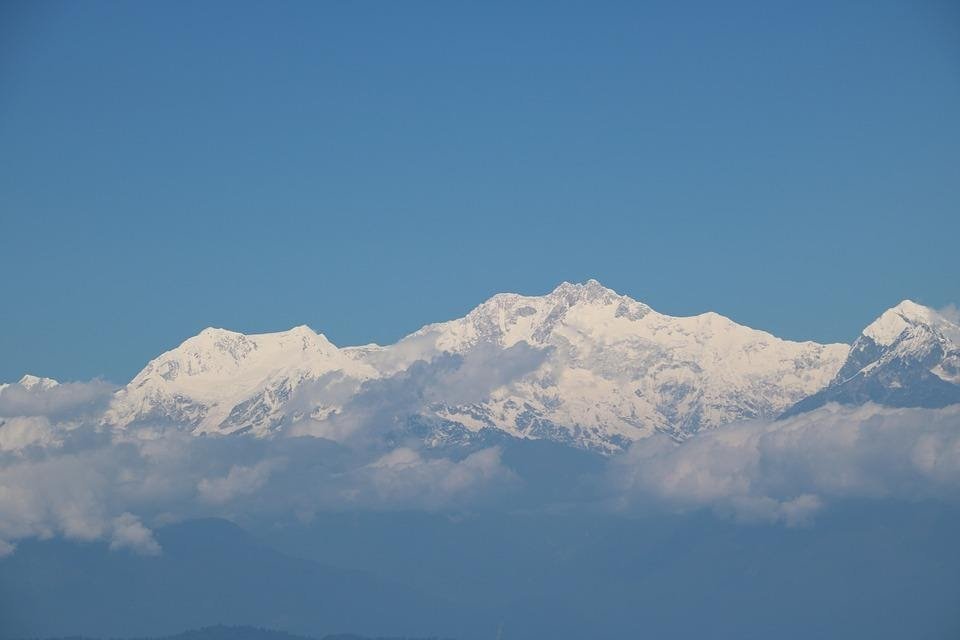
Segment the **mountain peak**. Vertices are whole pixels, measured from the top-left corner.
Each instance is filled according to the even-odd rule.
[[[814,409],[828,402],[838,402],[842,404],[860,404],[869,401],[888,406],[905,407],[940,407],[960,402],[960,327],[940,312],[909,300],[905,300],[886,311],[862,331],[862,336],[855,341],[845,362],[830,385],[800,402],[783,415],[791,415]]]
[[[946,329],[952,338],[960,329],[946,318],[933,309],[907,299],[886,311],[863,331],[863,335],[869,337],[877,344],[883,346],[888,346],[894,343],[906,329],[919,325],[923,326],[934,327],[941,330]]]
[[[552,291],[550,295],[573,295],[581,297],[620,296],[614,291],[604,286],[598,281],[594,279],[589,279],[585,282],[581,283],[573,283],[566,281],[562,282]]]
[[[291,328],[285,332],[292,335],[319,335],[316,331],[312,329],[309,325],[305,324],[301,324]]]
[[[268,339],[302,338],[311,342],[318,342],[322,344],[329,342],[323,334],[315,331],[305,323],[283,331],[258,334],[247,334],[217,327],[207,327],[198,334],[187,340],[183,345],[198,343],[203,344],[211,342],[220,343],[225,340],[229,342],[238,341],[255,341],[259,339]]]
[[[916,322],[929,322],[934,318],[938,316],[937,312],[930,308],[919,304],[909,299],[905,299],[891,309],[904,318]]]
[[[198,337],[220,338],[221,337],[242,335],[237,332],[232,331],[227,329],[210,326],[199,332]]]
[[[18,382],[19,385],[28,390],[47,390],[59,385],[59,381],[49,378],[36,376],[29,374],[25,374]]]

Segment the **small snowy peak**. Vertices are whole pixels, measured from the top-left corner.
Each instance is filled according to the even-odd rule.
[[[954,342],[960,342],[960,328],[950,320],[933,309],[921,305],[909,300],[905,300],[884,312],[880,317],[863,330],[863,335],[869,338],[879,346],[890,346],[908,329],[919,326],[927,327],[940,332],[947,338]]]
[[[928,369],[947,362],[947,371],[951,369],[950,364],[960,351],[960,326],[951,319],[935,310],[907,300],[888,310],[864,330],[863,334],[853,345],[852,353],[859,356],[858,365],[864,366],[869,363],[875,368],[887,362],[896,361],[921,363]],[[843,372],[849,377],[850,369]],[[925,366],[933,361],[932,366]]]
[[[939,315],[932,309],[908,299],[907,298],[891,309],[906,318],[910,318],[923,321],[929,321],[933,318]]]
[[[827,387],[791,408],[785,415],[791,415],[816,408],[826,403],[857,404],[868,402],[897,407],[941,407],[960,402],[960,326],[933,309],[906,300],[886,311],[867,327],[853,344],[847,359],[835,378]]]
[[[890,346],[906,329],[914,324],[898,308],[905,305],[910,301],[906,301],[895,307],[887,310],[876,320],[865,328],[862,334],[871,339],[877,344],[883,346]]]
[[[304,336],[313,337],[323,335],[313,330],[309,325],[304,324],[298,325],[286,331],[279,333],[295,336]]]
[[[42,391],[51,389],[61,384],[56,380],[51,378],[41,377],[29,374],[25,374],[18,382],[18,384],[25,389],[32,391]]]

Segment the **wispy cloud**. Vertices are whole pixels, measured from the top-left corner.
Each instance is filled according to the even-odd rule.
[[[943,316],[955,324],[960,324],[960,308],[954,304],[949,304],[937,310],[939,314]]]
[[[336,380],[325,379],[315,384],[303,384],[294,395],[293,406],[310,407],[334,405],[343,399],[342,410],[318,422],[304,421],[293,426],[292,433],[322,437],[356,446],[374,446],[386,431],[391,431],[408,418],[425,413],[432,404],[441,402],[451,405],[461,405],[481,401],[496,389],[509,385],[541,366],[549,356],[550,350],[535,348],[522,342],[507,349],[496,349],[488,345],[480,345],[462,354],[443,353],[429,361],[421,360],[412,363],[404,369],[386,378],[367,381],[347,397],[343,397],[342,388]]]

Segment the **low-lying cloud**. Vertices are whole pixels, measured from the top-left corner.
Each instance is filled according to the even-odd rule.
[[[302,384],[295,393],[290,406],[303,408],[342,404],[342,409],[320,421],[305,420],[290,427],[293,434],[317,436],[356,446],[375,447],[385,433],[394,430],[412,416],[424,415],[435,404],[465,405],[481,401],[497,389],[514,383],[540,367],[550,355],[550,349],[534,348],[524,341],[505,349],[481,344],[462,354],[441,353],[429,361],[421,360],[410,363],[405,369],[390,376],[364,382],[359,389],[350,389],[349,394],[344,394],[341,381],[325,378],[313,384]]]
[[[681,509],[708,507],[747,520],[779,521],[791,525],[807,523],[827,501],[838,499],[957,499],[960,494],[960,405],[938,410],[884,408],[874,405],[850,407],[832,406],[781,421],[749,421],[728,425],[678,444],[659,436],[637,442],[612,464],[611,477],[623,505],[636,507],[652,500]]]
[[[43,416],[53,420],[74,420],[98,414],[105,409],[117,387],[100,379],[88,382],[72,382],[59,384],[48,388],[38,386],[31,388],[16,384],[6,386],[0,393],[0,418],[22,416]]]
[[[343,417],[328,420],[339,432],[284,431],[272,439],[243,436],[196,436],[174,429],[109,430],[99,418],[110,387],[99,382],[9,393],[10,386],[0,394],[0,554],[13,553],[17,540],[58,536],[79,540],[104,540],[112,549],[147,554],[163,553],[150,528],[167,522],[196,517],[306,521],[327,510],[464,509],[502,505],[502,498],[524,486],[524,479],[505,463],[502,448],[476,445],[433,450],[411,436],[397,443],[385,437],[397,420],[414,415],[439,397],[455,396],[464,403],[541,365],[545,353],[522,345],[505,361],[493,362],[484,351],[414,364],[393,378],[371,382],[357,394]],[[728,425],[678,444],[663,435],[646,438],[607,462],[606,482],[590,482],[598,489],[586,499],[632,510],[665,505],[678,511],[707,508],[744,520],[799,525],[813,522],[823,506],[844,499],[957,500],[960,495],[960,405],[937,410],[830,406],[782,421],[749,421]],[[327,390],[341,383],[332,378],[324,383]],[[556,467],[557,480],[568,470]]]
[[[129,549],[144,555],[158,555],[161,550],[159,545],[154,538],[151,530],[144,526],[134,514],[124,513],[112,520],[111,534],[109,546],[111,550],[124,549]]]
[[[308,520],[321,511],[350,509],[369,510],[467,508],[510,487],[516,478],[502,463],[498,448],[487,448],[459,458],[445,457],[431,451],[402,448],[386,453],[377,450],[353,449],[316,437],[258,439],[242,436],[197,437],[180,431],[99,433],[97,424],[87,424],[64,433],[58,446],[32,448],[0,457],[0,555],[12,552],[17,539],[59,536],[82,541],[105,540],[114,549],[153,555],[161,551],[149,527],[167,522],[200,517],[223,517],[238,520]]]
[[[268,459],[249,466],[233,465],[224,477],[202,478],[197,485],[199,496],[204,501],[217,504],[223,504],[240,497],[256,493],[267,483],[273,470],[281,461],[274,459]]]

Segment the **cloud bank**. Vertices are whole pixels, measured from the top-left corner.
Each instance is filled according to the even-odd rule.
[[[791,525],[806,523],[827,501],[839,499],[956,500],[960,495],[960,405],[939,410],[883,408],[875,405],[852,407],[831,406],[782,421],[751,421],[732,424],[677,444],[659,435],[636,443],[612,465],[611,476],[623,506],[636,507],[652,500],[680,509],[707,507],[747,520],[779,521]]]
[[[74,429],[60,446],[4,458],[0,466],[0,538],[7,553],[14,541],[28,537],[44,538],[57,535],[80,540],[106,539],[114,549],[130,549],[144,554],[160,551],[144,523],[159,523],[194,517],[306,519],[323,510],[362,509],[436,509],[467,506],[514,482],[513,474],[502,465],[499,450],[488,447],[457,460],[403,447],[386,454],[353,450],[319,439],[306,437],[263,440],[241,437],[197,437],[171,430],[158,438],[140,439],[137,434],[115,434],[110,437],[77,437]]]
[[[482,344],[462,354],[441,353],[430,360],[416,360],[391,376],[365,382],[356,392],[352,389],[344,396],[342,387],[326,379],[302,384],[294,394],[290,405],[306,412],[312,407],[343,404],[342,410],[319,421],[304,421],[291,425],[291,433],[321,437],[356,446],[376,446],[386,433],[394,430],[409,417],[420,415],[436,404],[465,405],[481,401],[497,389],[507,386],[539,368],[549,357],[551,350],[534,348],[524,341],[505,349]]]
[[[18,384],[7,385],[0,394],[0,418],[20,416],[43,416],[52,420],[69,421],[96,415],[105,409],[116,389],[115,385],[99,380],[94,380],[89,382],[76,382],[64,383],[48,388],[40,386],[31,388]]]
[[[99,382],[9,393],[9,386],[0,396],[0,556],[14,552],[16,541],[32,537],[106,541],[112,550],[162,554],[150,527],[180,519],[204,517],[308,521],[326,510],[428,510],[497,508],[507,495],[523,490],[525,479],[505,463],[502,448],[478,445],[432,449],[412,436],[399,441],[387,438],[397,421],[450,392],[467,403],[473,392],[480,394],[540,364],[543,353],[523,346],[514,351],[511,358],[494,366],[482,351],[467,358],[442,357],[432,363],[416,363],[396,377],[371,383],[352,402],[350,423],[331,421],[339,430],[332,434],[289,431],[265,440],[244,436],[195,436],[173,429],[108,430],[99,419],[111,387]],[[678,444],[663,435],[638,441],[622,454],[609,459],[592,495],[578,497],[584,509],[603,503],[625,511],[667,507],[674,510],[710,509],[747,521],[801,525],[811,523],[826,504],[847,499],[956,501],[960,495],[960,405],[937,410],[830,406],[782,421],[750,421],[728,425]],[[550,469],[560,483],[566,468]]]

